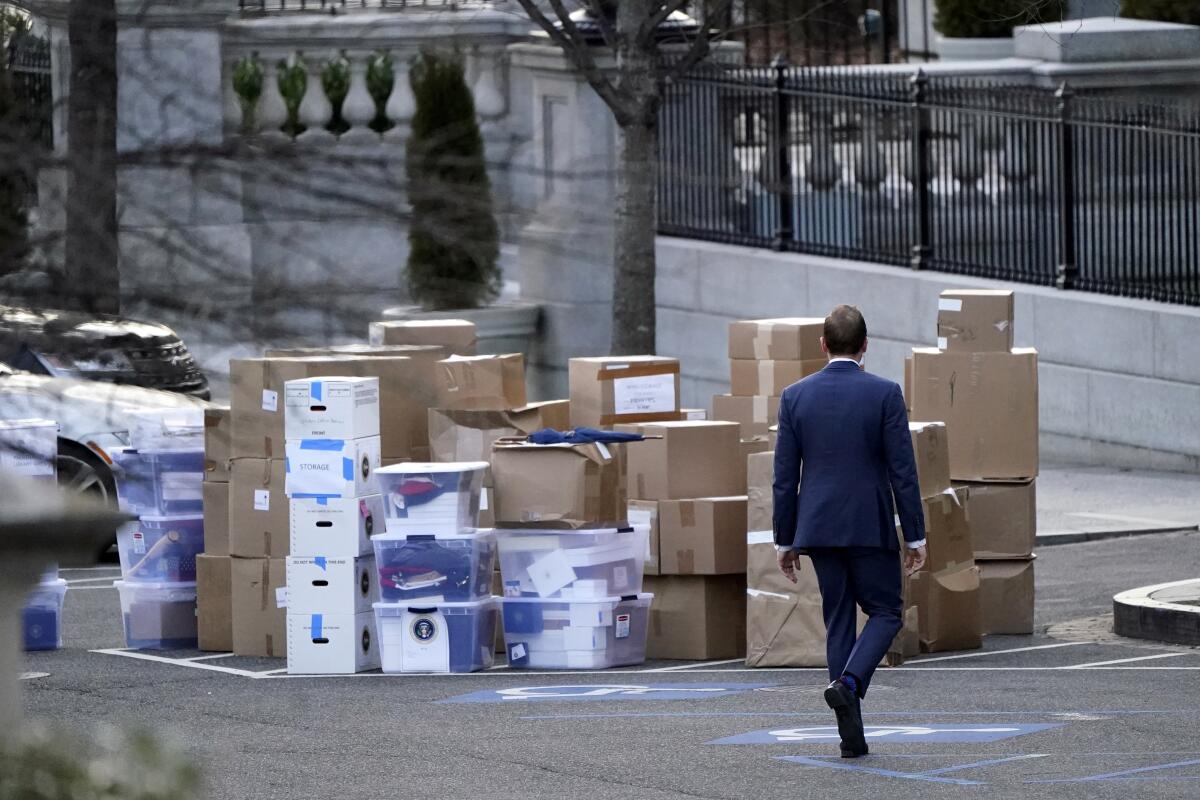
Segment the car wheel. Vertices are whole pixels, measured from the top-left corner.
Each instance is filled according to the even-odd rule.
[[[59,486],[66,491],[89,496],[112,508],[117,508],[117,499],[114,476],[108,466],[91,451],[77,444],[60,439],[57,460],[57,473]],[[104,546],[98,555],[102,558],[106,557],[112,548],[111,544]]]

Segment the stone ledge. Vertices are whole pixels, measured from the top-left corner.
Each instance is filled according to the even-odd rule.
[[[1080,63],[1126,61],[1152,61],[1195,57],[1200,50],[1200,27],[1166,22],[1106,17],[1092,18],[1034,25],[1019,26],[1013,30],[1014,53],[1017,58],[1030,58],[1059,63]]]
[[[1117,635],[1200,647],[1200,605],[1187,605],[1177,600],[1200,601],[1200,578],[1139,588],[1120,593],[1113,598],[1114,629]]]

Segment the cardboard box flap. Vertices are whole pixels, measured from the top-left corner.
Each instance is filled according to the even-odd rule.
[[[529,441],[524,437],[504,437],[493,443],[493,451],[500,450],[518,450],[535,451],[551,449],[571,451],[597,464],[606,464],[612,461],[613,456],[608,446],[602,443],[572,444],[568,443],[552,444],[537,444]]]
[[[979,569],[972,566],[964,568],[965,564],[953,564],[932,576],[945,590],[953,592],[968,592],[978,590],[980,586]]]

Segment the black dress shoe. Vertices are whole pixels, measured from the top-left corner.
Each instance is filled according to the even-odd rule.
[[[841,757],[852,758],[868,755],[868,748],[864,733],[858,697],[841,681],[835,680],[825,689],[824,696],[827,704],[835,713],[839,733],[841,740]]]

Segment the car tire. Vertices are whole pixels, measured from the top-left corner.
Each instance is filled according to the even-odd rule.
[[[60,438],[58,444],[57,470],[59,487],[67,491],[91,496],[113,509],[117,509],[117,499],[115,479],[111,468],[98,456],[87,448],[74,442]],[[112,547],[111,543],[104,546],[97,555],[100,559],[105,559]]]

